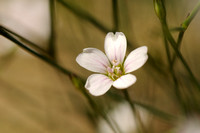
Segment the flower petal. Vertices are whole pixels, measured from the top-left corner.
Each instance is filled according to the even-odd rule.
[[[128,73],[133,71],[136,70],[144,65],[148,58],[147,52],[148,48],[145,46],[141,46],[143,47],[140,47],[134,50],[129,54],[124,63],[124,67],[125,73]]]
[[[113,86],[118,89],[124,89],[129,87],[136,82],[136,77],[135,76],[131,74],[126,74],[128,75],[124,75],[119,78],[115,81],[114,80]]]
[[[104,73],[106,73],[107,67],[111,65],[110,64],[106,56],[103,52],[98,49],[94,48],[87,48],[83,49],[83,52],[78,55],[76,59],[77,63],[81,66],[88,70],[95,72]]]
[[[113,83],[113,81],[109,78],[106,76],[102,74],[93,74],[89,76],[86,82],[85,87],[88,91],[89,90],[90,93],[95,96],[99,96],[104,94],[109,90]]]
[[[127,41],[125,35],[121,32],[117,32],[114,34],[111,32],[110,32],[106,35],[104,45],[105,52],[111,63],[112,62],[115,60],[120,61],[118,62],[122,64],[123,61],[125,56],[127,45]]]

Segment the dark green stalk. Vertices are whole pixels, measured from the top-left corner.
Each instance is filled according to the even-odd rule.
[[[132,100],[134,104],[143,108],[151,113],[157,117],[163,120],[169,121],[173,121],[177,118],[176,117],[168,113],[164,112],[163,111],[156,108],[150,105],[139,102],[135,100]],[[108,94],[110,97],[111,98],[114,100],[123,101],[124,99],[124,97],[118,93],[110,91],[109,90]]]
[[[117,32],[119,29],[119,25],[118,12],[118,0],[112,0],[112,5],[113,13],[113,17],[114,29],[113,27],[114,32]]]
[[[143,124],[139,113],[136,109],[131,99],[127,90],[125,88],[123,91],[122,89],[125,98],[129,104],[132,110],[134,117],[135,115],[138,130],[138,132],[144,133],[145,132],[144,125]]]
[[[182,24],[182,28],[185,30],[186,30],[191,22],[194,18],[198,12],[200,8],[200,0],[199,1],[195,7],[187,18]]]
[[[170,43],[176,54],[182,63],[185,68],[189,74],[193,82],[196,86],[198,89],[199,90],[200,90],[200,86],[197,80],[191,70],[189,66],[182,55],[178,48],[176,43],[171,34],[169,31],[168,27],[166,23],[162,23],[162,26],[164,30],[165,35]]]
[[[106,27],[97,20],[92,16],[88,13],[79,7],[75,7],[77,6],[71,4],[70,2],[70,4],[67,2],[63,0],[56,0],[59,2],[64,6],[67,8],[73,13],[83,19],[88,21],[92,24],[98,28],[102,31],[106,33],[110,31],[112,30]]]
[[[177,46],[177,44],[171,34],[168,27],[166,20],[166,12],[165,5],[163,0],[154,0],[154,4],[155,10],[157,15],[160,20],[163,31],[165,36],[170,43],[177,56],[178,57],[185,68],[190,76],[194,84],[198,89],[200,92],[200,86],[197,80],[191,70],[189,66],[183,57]]]
[[[175,76],[175,71],[172,64],[172,61],[169,48],[167,40],[165,36],[164,37],[164,42],[167,55],[167,58],[169,66],[169,70],[174,83],[174,89],[177,100],[178,101],[182,108],[185,112],[186,114],[187,112],[185,107],[185,103],[184,105],[182,98],[181,97],[181,93],[179,87],[178,81],[176,75]],[[164,35],[164,30],[163,33]]]
[[[29,40],[28,40],[25,38],[21,36],[13,31],[10,30],[10,29],[0,26],[0,28],[10,33],[19,38],[23,41],[24,41],[33,48],[38,50],[39,51],[43,53],[46,53],[46,51],[47,50],[43,49],[34,43]]]
[[[63,73],[67,75],[71,75],[71,72],[68,70],[62,67],[56,63],[51,59],[50,59],[47,57],[43,55],[28,47],[13,37],[3,29],[2,28],[1,26],[0,28],[0,34],[5,37],[11,41],[15,43],[19,46],[28,51],[32,54],[44,61],[51,65],[52,66],[63,72]]]
[[[56,53],[54,52],[56,52],[55,48],[56,36],[56,29],[55,25],[56,21],[55,23],[56,18],[55,9],[55,0],[49,0],[50,17],[50,34],[49,45],[48,50],[49,56],[50,54],[52,58],[56,58]]]
[[[177,47],[180,48],[181,44],[184,34],[188,27],[191,22],[194,18],[198,12],[200,8],[200,1],[199,1],[188,17],[186,19],[181,25],[181,31],[179,33],[177,43]],[[173,55],[172,64],[174,64],[176,59],[176,55]]]
[[[163,111],[156,108],[150,105],[139,102],[135,100],[132,100],[134,104],[143,108],[151,113],[157,117],[163,120],[170,121],[168,122],[173,121],[177,118],[176,117],[166,112],[163,112]],[[123,101],[124,99],[124,97],[118,93],[116,92],[111,91],[107,92],[110,97],[111,98],[116,101],[118,100],[119,101]]]
[[[172,65],[171,55],[170,52],[167,40],[167,39],[164,35],[164,42],[167,56],[168,64],[169,64],[169,68],[172,78],[174,82],[175,87],[174,85],[174,87],[175,93],[178,99],[179,103],[183,103],[182,102],[180,94],[179,87],[177,79],[175,75],[174,69]],[[164,29],[163,31],[163,36],[164,34]]]
[[[162,119],[163,120],[167,120],[165,121],[171,122],[175,121],[177,118],[176,117],[172,115],[162,111],[156,108],[146,104],[138,102],[138,101],[133,100],[134,104],[142,107],[150,112],[156,116]]]

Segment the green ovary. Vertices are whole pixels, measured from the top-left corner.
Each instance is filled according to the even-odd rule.
[[[123,74],[123,70],[120,64],[116,66],[114,64],[111,69],[111,67],[108,67],[107,69],[107,76],[114,81],[121,77]]]

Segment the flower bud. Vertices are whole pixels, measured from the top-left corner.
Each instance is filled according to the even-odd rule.
[[[154,7],[156,14],[160,20],[165,20],[166,18],[166,12],[164,4],[164,0],[154,0]]]

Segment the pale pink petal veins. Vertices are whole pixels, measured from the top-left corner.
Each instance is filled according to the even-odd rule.
[[[101,51],[95,48],[87,48],[83,49],[83,52],[78,55],[76,59],[77,63],[81,66],[88,70],[95,72],[104,73],[106,73],[106,70],[109,65],[110,67],[110,64],[105,54]]]
[[[104,94],[109,90],[113,83],[113,81],[109,78],[106,76],[102,74],[93,74],[89,76],[86,82],[85,87],[88,91],[89,90],[90,93],[95,96],[99,96]]]
[[[126,74],[128,75],[124,75],[119,78],[115,81],[114,80],[113,86],[118,89],[124,89],[129,87],[136,82],[136,77],[135,76],[131,74]]]
[[[120,61],[118,62],[121,63],[121,65],[124,59],[127,47],[127,41],[125,35],[121,32],[117,32],[114,34],[111,32],[110,32],[106,35],[104,45],[105,52],[111,62],[114,60]]]
[[[148,58],[147,52],[148,48],[145,46],[141,46],[143,47],[140,47],[132,51],[127,57],[124,63],[125,74],[126,73],[128,73],[136,70],[144,65]]]

